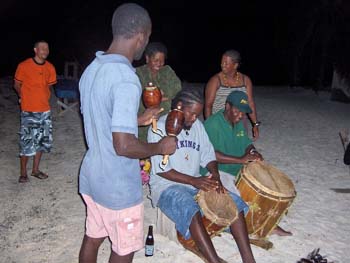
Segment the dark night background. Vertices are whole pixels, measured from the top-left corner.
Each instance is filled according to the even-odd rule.
[[[153,32],[149,41],[162,41],[168,48],[169,57],[167,62],[176,72],[182,80],[192,82],[205,82],[214,74],[220,70],[220,61],[222,53],[228,49],[236,49],[241,53],[242,61],[241,71],[251,77],[254,85],[296,85],[311,86],[318,89],[329,87],[332,77],[333,65],[339,65],[349,73],[350,15],[350,2],[345,0],[330,0],[260,1],[256,0],[234,1],[213,1],[207,4],[200,1],[182,1],[132,1],[140,4],[149,11],[153,24]],[[64,61],[78,60],[82,69],[93,59],[96,50],[107,50],[112,38],[110,24],[113,12],[118,5],[126,1],[94,0],[28,1],[2,0],[0,12],[2,32],[2,51],[0,67],[0,77],[14,74],[17,64],[28,57],[33,57],[32,47],[35,41],[42,39],[48,40],[50,47],[50,55],[48,59],[55,65],[58,74],[62,74]]]

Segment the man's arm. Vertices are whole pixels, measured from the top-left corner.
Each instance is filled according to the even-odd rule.
[[[224,192],[224,188],[222,184],[220,179],[220,175],[218,169],[218,162],[216,161],[212,161],[208,163],[206,167],[210,173],[211,174],[211,178],[216,181],[216,190],[218,190],[218,192]]]
[[[214,75],[208,82],[205,89],[205,97],[204,116],[206,120],[211,114],[212,116],[212,109],[213,105],[216,95],[217,90],[220,84],[219,82],[218,75]]]
[[[246,154],[241,157],[238,157],[225,154],[219,151],[215,151],[216,158],[219,163],[224,164],[241,164],[245,163],[244,158],[244,157]]]
[[[162,155],[171,154],[175,152],[176,148],[176,138],[174,137],[167,136],[163,138],[157,143],[149,143],[143,142],[137,139],[134,134],[125,133],[117,132],[112,132],[113,140],[113,145],[115,150],[118,155],[123,156],[130,158],[141,159],[154,155]]]
[[[191,185],[196,188],[199,189],[206,191],[215,190],[218,188],[218,182],[217,180],[213,180],[212,176],[205,176],[195,177],[181,173],[173,169],[170,170],[166,172],[158,173],[158,175],[168,180],[184,184]]]
[[[258,160],[262,160],[263,159],[260,153],[258,153],[258,152],[252,144],[247,147],[244,155],[239,157],[225,154],[219,151],[215,151],[217,161],[219,162],[217,163],[228,164],[243,164],[252,161]]]
[[[153,119],[157,119],[159,118],[159,114],[163,111],[163,108],[147,108],[142,114],[138,115],[138,120],[137,118],[138,124],[138,126],[147,126],[151,124],[153,120]]]
[[[21,95],[21,92],[22,82],[20,82],[16,80],[14,80],[14,88],[20,98]]]

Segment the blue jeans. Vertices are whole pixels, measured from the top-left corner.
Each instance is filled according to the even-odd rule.
[[[184,185],[174,185],[169,187],[163,191],[158,202],[158,206],[164,214],[172,220],[175,224],[176,228],[181,234],[185,239],[189,239],[191,236],[189,229],[193,217],[198,211],[202,212],[198,204],[194,198],[199,190],[194,188],[189,187]],[[231,192],[229,193],[236,205],[239,213],[243,210],[246,215],[249,209],[248,205],[237,195]]]

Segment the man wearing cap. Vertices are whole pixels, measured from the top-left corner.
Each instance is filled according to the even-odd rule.
[[[257,152],[250,138],[248,137],[247,132],[241,120],[246,113],[251,113],[252,111],[248,103],[248,99],[246,93],[239,91],[233,91],[228,96],[225,104],[225,108],[212,115],[205,121],[204,125],[210,139],[215,149],[217,160],[219,164],[219,170],[230,175],[230,177],[237,176],[243,164],[249,162],[249,161],[262,160],[261,154]]]
[[[252,161],[263,160],[262,156],[255,148],[244,127],[242,120],[244,114],[253,112],[252,111],[248,103],[247,93],[240,91],[232,91],[226,99],[225,108],[210,116],[204,123],[204,125],[210,140],[214,147],[222,184],[229,190],[236,193],[238,192],[234,184],[235,178],[244,164]],[[274,232],[279,235],[291,235],[291,233],[277,226]],[[200,174],[204,175],[207,171],[202,169]]]

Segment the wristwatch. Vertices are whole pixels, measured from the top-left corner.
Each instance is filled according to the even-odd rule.
[[[261,124],[261,122],[259,121],[254,122],[252,123],[253,127],[258,126],[262,125]]]

